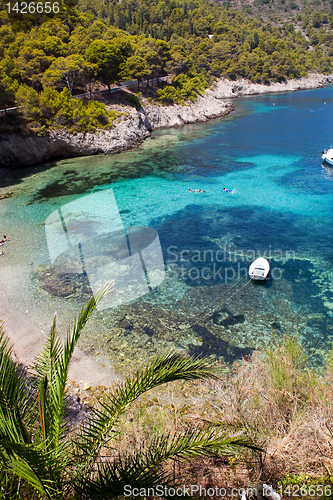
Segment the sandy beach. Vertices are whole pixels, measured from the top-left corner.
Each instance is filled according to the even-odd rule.
[[[31,367],[35,358],[40,352],[45,342],[48,331],[44,332],[25,317],[24,311],[20,311],[14,304],[9,302],[0,290],[0,314],[1,320],[4,324],[4,330],[6,335],[10,340],[10,345],[13,345],[14,356],[17,361],[28,367]],[[99,361],[86,355],[81,349],[77,347],[74,353],[70,367],[69,374],[69,379],[84,384],[95,386],[100,385],[109,386],[115,380],[120,379],[114,372],[111,365],[107,360],[103,359],[103,368],[101,365],[101,357],[99,357]]]

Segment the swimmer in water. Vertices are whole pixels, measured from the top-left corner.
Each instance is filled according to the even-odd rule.
[[[189,189],[190,192],[200,192],[198,193],[206,192],[206,191],[199,189],[195,190],[197,189]]]
[[[223,188],[223,192],[227,192],[231,193],[232,191],[225,188]]]

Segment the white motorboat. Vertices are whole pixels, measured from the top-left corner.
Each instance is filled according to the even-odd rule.
[[[333,148],[331,145],[331,148],[327,150],[325,149],[322,153],[322,159],[328,163],[329,164],[333,166]]]
[[[249,268],[249,275],[251,279],[259,280],[263,280],[267,278],[270,268],[270,266],[268,260],[264,258],[261,257],[252,262],[252,263]]]

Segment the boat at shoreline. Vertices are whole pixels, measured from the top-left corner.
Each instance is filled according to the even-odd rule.
[[[251,279],[258,280],[262,280],[267,279],[268,274],[270,269],[270,266],[268,260],[262,257],[261,257],[252,262],[252,263],[249,268],[249,276]]]
[[[332,166],[333,166],[333,148],[332,146],[327,150],[325,149],[322,153],[322,159]]]

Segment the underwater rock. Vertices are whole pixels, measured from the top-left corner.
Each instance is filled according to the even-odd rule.
[[[205,355],[214,355],[218,358],[222,357],[226,363],[231,363],[238,359],[252,354],[254,348],[241,348],[231,344],[225,340],[214,335],[207,328],[197,324],[192,326],[192,330],[198,335],[199,334],[202,341],[202,345],[198,346],[193,344],[189,346],[189,354],[194,356]]]
[[[39,280],[44,283],[40,287],[51,295],[59,297],[67,297],[78,292],[84,294],[91,295],[92,291],[87,276],[83,273],[66,274],[58,267],[51,268],[39,273],[37,276]]]
[[[242,314],[233,315],[231,312],[226,309],[222,309],[219,311],[215,311],[212,317],[210,318],[212,319],[214,324],[222,326],[226,328],[230,328],[229,327],[240,323],[244,323],[246,317]]]
[[[154,335],[154,331],[150,328],[146,326],[145,328],[144,326],[144,331],[146,334],[147,335],[150,337],[152,337]]]
[[[127,320],[125,319],[122,320],[118,322],[118,324],[119,327],[124,329],[126,330],[130,330],[130,332],[133,328],[133,324]]]
[[[232,315],[222,321],[221,321],[220,325],[226,328],[230,328],[229,327],[240,323],[244,323],[245,319],[245,317],[243,314],[239,314],[237,315]]]

